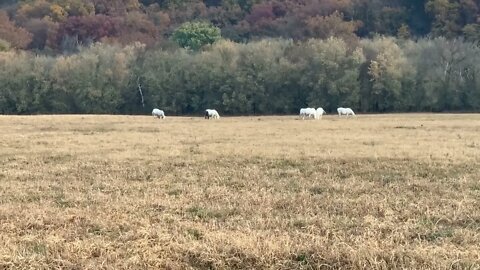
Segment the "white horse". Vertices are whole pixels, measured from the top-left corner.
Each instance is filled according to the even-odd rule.
[[[315,119],[321,119],[324,114],[326,114],[326,113],[323,108],[319,107],[320,108],[317,108],[315,115]]]
[[[313,108],[301,108],[300,111],[300,117],[303,119],[308,118],[312,118],[316,119],[316,110]]]
[[[159,118],[160,118],[164,119],[165,117],[164,111],[156,108],[154,108],[152,112],[152,116]]]
[[[211,118],[215,119],[219,119],[220,117],[219,113],[214,109],[206,109],[205,112],[205,119],[209,119]]]
[[[351,108],[347,108],[340,107],[336,109],[338,110],[337,111],[340,118],[342,115],[346,115],[348,117],[349,115],[354,116],[355,116],[355,114]]]

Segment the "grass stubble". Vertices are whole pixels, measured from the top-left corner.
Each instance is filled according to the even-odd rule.
[[[216,121],[187,117],[169,117],[163,121],[144,116],[70,115],[58,116],[0,116],[0,269],[145,269],[476,269],[480,269],[480,115],[399,114],[395,115],[364,115],[352,120],[329,116],[320,121],[302,121],[292,117],[230,117]]]

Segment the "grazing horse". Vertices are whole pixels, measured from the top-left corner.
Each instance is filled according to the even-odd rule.
[[[347,108],[340,107],[336,109],[338,110],[337,111],[340,118],[342,115],[346,115],[348,117],[349,115],[354,116],[355,116],[355,114],[351,108]]]
[[[300,117],[304,120],[306,118],[312,118],[316,119],[316,110],[313,108],[301,108],[300,111]]]
[[[207,119],[213,118],[214,119],[219,119],[220,117],[219,113],[214,109],[206,109],[205,112],[204,118]]]
[[[164,111],[162,110],[160,110],[156,108],[154,110],[153,108],[152,115],[153,116],[159,118],[160,118],[164,119],[165,117]]]

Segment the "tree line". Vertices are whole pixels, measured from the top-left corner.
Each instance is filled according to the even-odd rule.
[[[480,48],[474,43],[460,39],[428,38],[413,40],[379,36],[371,39],[361,39],[354,43],[337,38],[297,40],[278,38],[240,43],[227,40],[220,40],[197,51],[176,47],[148,49],[144,44],[136,43],[126,46],[102,43],[96,43],[88,47],[81,47],[77,53],[64,55],[48,55],[16,50],[0,53],[0,114],[65,113],[98,113],[141,114],[150,113],[153,107],[161,108],[169,115],[197,114],[208,108],[214,108],[226,115],[280,114],[296,114],[301,107],[321,107],[332,113],[338,106],[349,107],[361,112],[456,111],[479,111],[480,105]]]

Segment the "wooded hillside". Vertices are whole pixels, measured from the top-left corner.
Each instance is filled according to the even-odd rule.
[[[480,1],[470,0],[321,0],[81,0],[4,0],[0,7],[4,10],[0,15],[0,39],[16,48],[35,50],[70,50],[79,44],[86,45],[95,41],[127,43],[138,41],[151,46],[165,42],[176,27],[185,22],[198,20],[207,21],[220,28],[223,37],[235,41],[246,41],[266,37],[279,37],[303,40],[310,38],[325,38],[332,36],[348,39],[372,37],[378,34],[396,36],[402,38],[432,36],[443,36],[448,38],[463,37],[467,40],[476,41],[480,39],[479,9]]]

